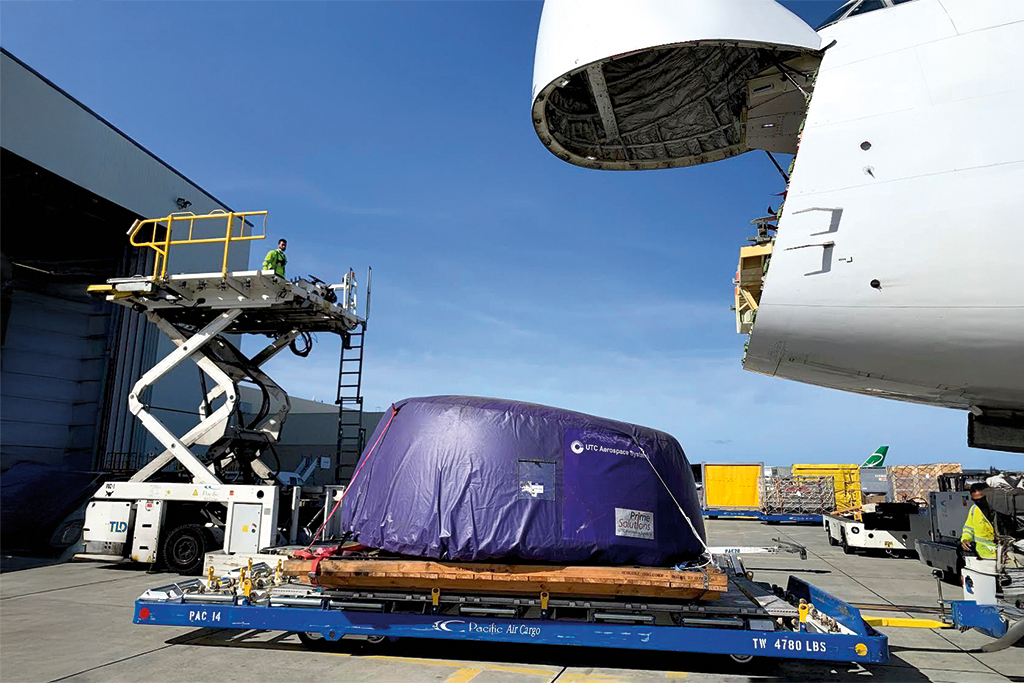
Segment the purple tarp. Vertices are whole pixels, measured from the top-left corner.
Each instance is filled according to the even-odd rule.
[[[540,405],[479,397],[440,396],[406,399],[394,405],[382,418],[360,461],[361,469],[343,503],[343,528],[355,532],[361,544],[411,556],[468,561],[497,559],[567,563],[667,565],[699,557],[705,533],[691,468],[677,440],[657,430]],[[698,540],[635,442],[641,446],[702,537]]]

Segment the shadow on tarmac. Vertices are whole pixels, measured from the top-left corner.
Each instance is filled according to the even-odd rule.
[[[911,683],[930,680],[916,668],[892,652],[889,665],[864,665],[852,663],[827,663],[766,658],[757,658],[747,663],[737,663],[725,655],[598,648],[510,643],[472,642],[470,648],[462,641],[403,638],[372,644],[359,640],[325,641],[315,650],[350,656],[448,660],[519,665],[543,665],[567,668],[592,668],[662,672],[685,672],[699,674],[753,678],[765,681],[863,681],[867,676],[872,681],[897,681]],[[246,631],[199,629],[165,642],[172,645],[243,648],[290,651],[310,651],[294,634],[283,632],[267,637],[270,632],[253,630]],[[913,648],[892,648],[892,650],[913,650]]]
[[[775,572],[793,574],[832,574],[833,570],[823,569],[791,568],[754,567],[745,567],[747,571],[756,572]]]

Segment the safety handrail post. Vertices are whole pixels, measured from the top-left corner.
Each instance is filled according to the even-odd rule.
[[[177,212],[161,218],[155,218],[135,221],[129,232],[129,243],[136,247],[148,247],[156,253],[152,278],[155,281],[166,278],[170,247],[175,245],[221,243],[225,244],[222,259],[222,277],[226,278],[228,270],[228,262],[231,242],[250,241],[267,238],[268,211],[232,212],[216,209],[205,215],[197,215],[191,212]],[[197,238],[194,235],[195,222],[201,220],[227,217],[226,231],[223,237]],[[248,216],[263,216],[263,230],[261,235],[245,235],[245,223]],[[173,236],[173,221],[189,220],[188,238],[175,240]],[[153,233],[147,241],[138,241],[138,235],[146,225],[152,226]],[[233,235],[233,220],[240,217],[242,225],[239,235]],[[157,230],[161,223],[166,223],[166,235],[158,239]]]
[[[224,243],[224,247],[222,267],[222,278],[226,278],[228,267],[228,258],[230,245],[231,241],[234,212],[229,212],[227,215],[227,228]]]

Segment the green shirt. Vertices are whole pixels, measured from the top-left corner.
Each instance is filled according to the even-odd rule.
[[[262,270],[273,270],[277,276],[285,277],[285,267],[287,263],[287,259],[284,252],[278,248],[270,251],[266,256],[262,265]]]

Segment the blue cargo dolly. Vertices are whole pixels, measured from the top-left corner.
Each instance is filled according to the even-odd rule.
[[[754,519],[768,523],[790,522],[795,523],[808,523],[821,524],[824,516],[817,514],[774,513],[769,514],[756,509],[733,509],[711,508],[701,510],[704,518],[729,518]]]
[[[347,637],[376,640],[384,638],[415,638],[543,644],[722,654],[744,662],[752,656],[878,664],[888,662],[887,638],[865,622],[858,609],[793,576],[784,595],[791,605],[802,602],[814,607],[795,610],[801,618],[789,620],[793,629],[779,628],[780,619],[769,619],[750,595],[750,580],[740,586],[731,576],[727,603],[737,604],[749,598],[742,613],[751,614],[760,610],[757,618],[720,618],[682,615],[671,622],[656,624],[654,617],[631,614],[601,616],[621,616],[620,622],[550,618],[551,609],[533,610],[540,618],[512,618],[447,612],[428,597],[421,613],[397,612],[382,603],[376,611],[362,611],[375,603],[334,600],[331,591],[309,588],[306,597],[273,597],[273,593],[252,602],[244,596],[190,593],[188,588],[202,582],[198,579],[149,591],[136,601],[133,619],[135,624],[206,628],[297,632],[308,644],[313,638],[334,641]],[[726,609],[710,602],[706,610]],[[823,622],[827,632],[817,632]]]

